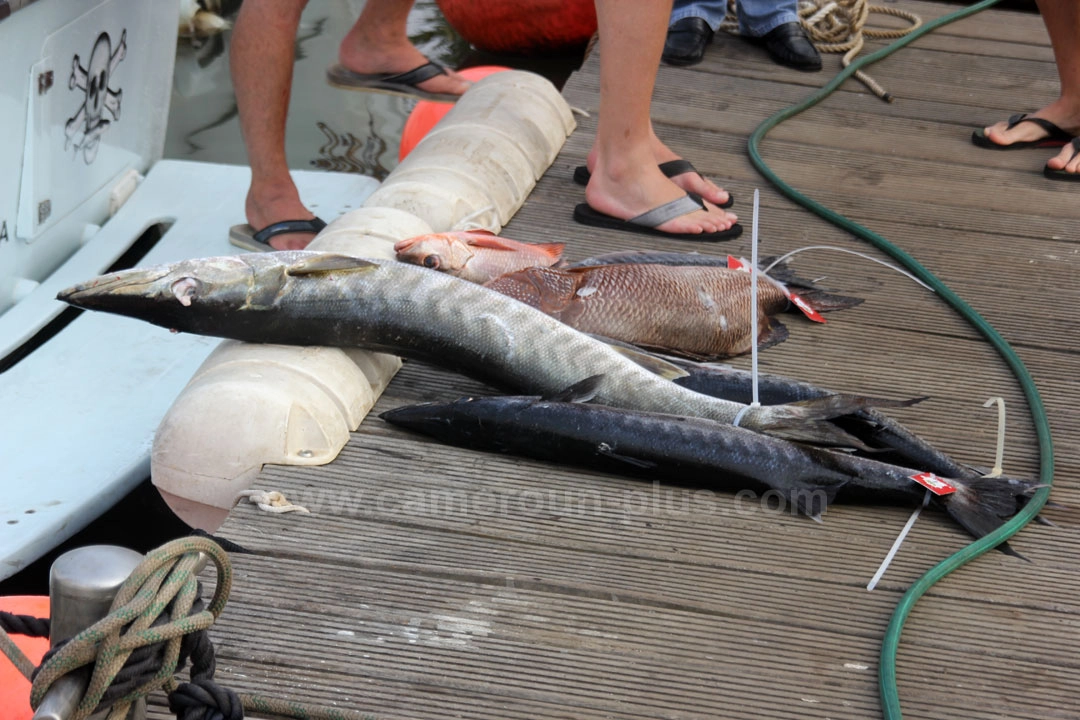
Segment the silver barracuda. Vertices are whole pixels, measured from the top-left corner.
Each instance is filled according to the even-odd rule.
[[[796,403],[752,408],[682,388],[669,380],[685,373],[664,361],[600,342],[524,304],[468,281],[405,263],[304,251],[258,253],[187,260],[167,265],[109,273],[58,293],[58,298],[75,306],[138,318],[172,330],[259,343],[356,347],[430,361],[518,392],[551,394],[596,374],[604,376],[594,398],[601,404],[631,409],[703,417],[744,427],[788,438],[835,444],[850,444],[854,439],[824,420],[882,402],[851,395],[832,395]]]

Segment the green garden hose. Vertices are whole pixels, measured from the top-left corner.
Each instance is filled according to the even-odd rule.
[[[896,681],[896,657],[903,626],[914,605],[938,580],[1013,536],[1037,515],[1049,496],[1054,467],[1053,448],[1048,420],[1041,397],[1030,374],[1014,350],[987,321],[936,277],[909,255],[882,237],[799,193],[781,180],[763,161],[758,151],[758,144],[773,127],[820,102],[860,68],[880,60],[933,29],[988,8],[1000,0],[985,0],[931,22],[884,48],[853,63],[812,96],[770,117],[755,130],[748,143],[748,152],[755,167],[786,196],[832,223],[866,241],[893,258],[929,286],[985,337],[1006,362],[1020,384],[1029,406],[1040,450],[1040,480],[1043,486],[1014,518],[992,533],[974,542],[932,568],[910,587],[896,607],[883,640],[880,656],[879,685],[883,716],[887,720],[900,720],[902,716]]]

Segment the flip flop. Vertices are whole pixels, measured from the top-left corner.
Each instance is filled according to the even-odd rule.
[[[308,233],[315,235],[327,226],[319,217],[308,220],[289,220],[271,224],[258,231],[249,224],[234,225],[229,230],[229,243],[240,248],[256,252],[271,252],[277,250],[268,243],[273,236],[292,233]]]
[[[672,179],[680,175],[692,172],[700,175],[696,168],[688,161],[684,159],[677,159],[658,164],[659,168],[664,175],[670,179]],[[585,165],[575,167],[573,174],[573,181],[578,184],[583,186],[587,185],[591,177],[591,173]],[[734,203],[733,195],[729,192],[729,200],[718,207],[725,209],[732,207]]]
[[[399,74],[387,73],[363,74],[354,72],[339,64],[332,65],[327,71],[328,82],[332,85],[340,88],[369,91],[413,97],[433,101],[456,102],[461,95],[428,92],[416,87],[422,82],[446,73],[446,67],[430,61],[420,66]]]
[[[656,228],[670,220],[703,209],[700,198],[688,194],[628,220],[623,220],[595,210],[586,203],[578,204],[574,209],[573,218],[579,223],[590,226],[627,231],[676,239],[709,242],[729,240],[739,237],[744,229],[737,223],[727,230],[710,233],[675,233],[660,230]]]
[[[994,142],[986,135],[984,127],[973,131],[971,140],[977,147],[999,150],[1013,150],[1018,149],[1062,147],[1074,139],[1074,136],[1048,120],[1021,113],[1012,115],[1008,118],[1006,130],[1010,130],[1023,122],[1030,122],[1037,125],[1048,133],[1046,137],[1030,141],[1020,141],[1005,145]]]
[[[1052,169],[1044,165],[1043,173],[1046,178],[1054,180],[1065,181],[1080,182],[1080,172],[1070,172],[1063,170]],[[1073,149],[1073,154],[1070,158],[1070,162],[1080,154],[1080,137],[1071,139],[1070,145]]]

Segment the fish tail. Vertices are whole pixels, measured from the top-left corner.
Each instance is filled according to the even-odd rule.
[[[785,439],[821,444],[851,447],[870,450],[863,442],[828,420],[860,411],[870,407],[900,407],[912,404],[922,399],[904,400],[889,400],[849,394],[833,394],[785,404],[761,408],[763,414],[753,422],[752,429]]]
[[[1017,513],[1040,485],[1032,481],[1004,476],[963,479],[949,479],[948,482],[956,487],[957,491],[942,498],[945,510],[955,521],[976,538],[981,538],[997,529]],[[998,546],[1009,554],[1020,555],[1006,546]]]
[[[865,299],[856,297],[832,294],[819,289],[799,290],[798,295],[804,300],[815,310],[819,312],[825,312],[846,309],[862,304]]]

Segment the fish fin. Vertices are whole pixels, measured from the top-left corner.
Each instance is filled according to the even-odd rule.
[[[821,485],[809,485],[793,488],[789,494],[789,499],[795,506],[800,513],[819,523],[823,522],[822,515],[834,501],[841,488],[846,484],[847,480]]]
[[[1032,519],[1042,525],[1049,527],[1057,528],[1059,527],[1057,524],[1041,515],[1037,515]]]
[[[852,448],[865,452],[871,452],[871,448],[867,446],[858,438],[828,421],[822,420],[808,420],[804,419],[790,424],[775,425],[764,429],[759,429],[762,433],[775,437],[786,440],[824,446],[832,446],[846,448]]]
[[[833,394],[785,404],[763,407],[766,416],[755,423],[752,429],[780,438],[818,444],[852,447],[866,451],[872,450],[856,437],[828,420],[851,414],[868,407],[877,406],[887,407],[911,404],[909,400],[898,401],[846,394]]]
[[[657,463],[617,453],[606,443],[600,443],[596,449],[597,453],[606,457],[643,469],[651,469],[656,467]]]
[[[776,345],[786,340],[789,336],[789,332],[785,325],[775,319],[766,319],[760,327],[758,341],[758,349],[764,349]]]
[[[925,400],[926,396],[908,399],[892,399],[840,393],[787,403],[783,407],[803,409],[807,413],[806,417],[818,419],[829,419],[854,413],[869,408],[907,407]]]
[[[661,377],[670,380],[690,375],[689,373],[670,362],[638,349],[619,344],[608,344],[611,349],[640,366]]]
[[[466,244],[475,247],[503,251],[516,251],[520,249],[519,243],[498,236],[485,234],[477,235],[470,234],[465,240]],[[554,259],[560,258],[565,245],[564,243],[529,243],[528,247],[539,251]]]
[[[351,271],[368,271],[379,267],[378,264],[352,256],[328,253],[324,253],[302,259],[287,266],[286,273],[291,276],[303,276],[330,272]]]
[[[813,310],[820,312],[826,312],[851,308],[861,304],[866,301],[862,298],[833,294],[817,289],[808,289],[799,291],[798,295],[810,305]]]
[[[555,394],[548,396],[543,396],[543,400],[559,402],[587,403],[595,397],[604,378],[604,374],[598,374],[586,378]]]
[[[957,491],[941,498],[946,511],[961,527],[977,538],[981,538],[997,529],[1019,510],[1027,495],[1037,486],[1032,481],[1004,476],[946,480],[956,487]],[[1011,555],[1019,555],[1008,548],[1002,550]]]

